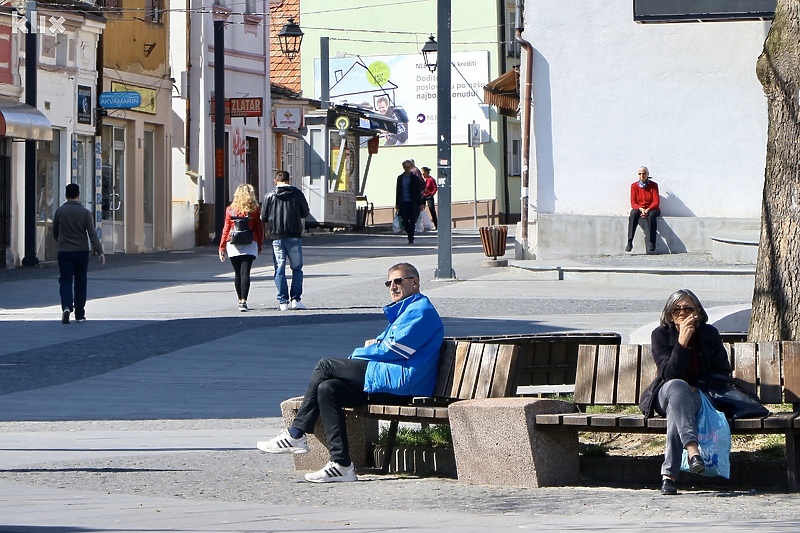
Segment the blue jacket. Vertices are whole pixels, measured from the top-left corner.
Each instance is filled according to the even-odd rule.
[[[414,294],[398,302],[385,306],[383,310],[389,321],[389,325],[383,333],[376,338],[377,342],[364,348],[358,348],[350,355],[351,359],[369,360],[366,372],[364,390],[368,393],[387,393],[412,396],[432,396],[436,381],[440,349],[444,339],[443,324],[437,312],[427,297],[421,294]]]

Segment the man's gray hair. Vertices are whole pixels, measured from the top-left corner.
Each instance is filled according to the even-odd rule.
[[[644,166],[640,166],[639,169],[640,170],[644,170],[648,175],[649,177],[649,171],[648,167]]]
[[[404,272],[404,276],[409,277],[413,277],[419,279],[419,274],[418,270],[414,266],[409,263],[398,263],[389,268],[388,273],[390,273],[396,270],[401,270]]]

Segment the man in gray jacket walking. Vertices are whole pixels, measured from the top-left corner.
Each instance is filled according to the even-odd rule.
[[[65,193],[67,201],[57,209],[53,217],[53,236],[58,243],[59,285],[62,313],[62,324],[69,324],[70,314],[74,309],[76,323],[85,321],[85,305],[87,297],[87,278],[90,248],[98,257],[100,264],[105,264],[105,259],[101,242],[97,236],[92,215],[79,201],[80,189],[77,184],[66,185]]]

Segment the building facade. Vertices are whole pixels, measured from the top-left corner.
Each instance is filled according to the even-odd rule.
[[[766,100],[754,70],[769,28],[769,21],[756,20],[671,24],[641,24],[634,21],[631,1],[539,0],[525,3],[525,38],[533,44],[533,85],[528,248],[519,254],[539,258],[622,253],[625,244],[630,184],[636,180],[636,167],[646,165],[661,191],[660,251],[708,251],[714,234],[758,230],[766,150],[767,121]]]
[[[436,3],[384,5],[367,5],[357,0],[341,0],[334,11],[324,0],[305,0],[300,3],[299,22],[305,33],[301,55],[301,85],[303,95],[321,99],[321,37],[327,37],[329,44],[330,101],[336,104],[358,105],[396,117],[402,124],[403,134],[382,136],[378,150],[371,158],[364,193],[374,205],[376,222],[390,222],[395,199],[395,178],[402,172],[402,160],[414,159],[418,167],[427,166],[436,171],[436,73],[426,69],[420,51],[430,35],[436,35]],[[514,2],[467,0],[452,8],[452,149],[451,174],[453,225],[458,227],[478,225],[519,220],[519,157],[512,152],[519,149],[519,121],[514,117],[506,118],[484,100],[483,86],[518,63],[518,52],[513,40]],[[479,146],[468,146],[468,128],[473,122],[479,126]],[[360,143],[361,161],[369,160],[369,150],[364,137]]]
[[[31,260],[52,261],[56,259],[57,246],[52,236],[52,217],[56,209],[64,200],[64,187],[69,183],[81,184],[83,204],[94,211],[95,201],[94,173],[95,129],[94,103],[97,93],[97,49],[106,21],[93,7],[70,3],[59,6],[57,2],[38,9],[39,26],[36,35],[36,59],[28,54],[26,34],[20,31],[20,19],[26,15],[13,9],[3,12],[0,25],[0,98],[10,101],[26,101],[24,82],[28,68],[35,68],[37,76],[36,108],[24,110],[30,117],[43,116],[48,131],[46,136],[27,136],[36,141],[35,200],[26,199],[25,176],[25,144],[0,138],[0,169],[6,172],[6,179],[0,178],[0,196],[4,207],[0,208],[0,237],[3,241],[2,265],[8,267],[20,265],[25,257],[25,238],[27,206],[34,205],[35,233],[35,256]]]
[[[267,0],[240,2],[221,0],[192,5],[194,9],[178,14],[172,26],[172,69],[179,82],[173,89],[172,111],[176,118],[173,124],[172,185],[173,242],[176,249],[186,249],[198,244],[207,244],[214,239],[215,219],[218,204],[228,205],[236,188],[243,183],[251,184],[260,198],[272,186],[274,175],[270,155],[274,151],[271,134],[269,64],[269,12]],[[214,121],[215,79],[220,67],[223,71],[225,114],[223,156],[217,166]],[[214,28],[215,21],[222,24],[224,45],[224,66],[218,66],[215,59],[216,46]],[[223,180],[222,197],[216,198],[216,180]],[[186,2],[171,2],[172,9],[186,9]]]
[[[173,81],[168,60],[169,40],[168,24],[170,14],[158,0],[114,0],[106,3],[107,26],[101,49],[102,76],[100,85],[103,92],[128,92],[139,94],[140,104],[131,108],[104,107],[101,111],[101,122],[99,126],[101,167],[100,206],[102,239],[106,253],[138,253],[172,248],[171,209],[172,198],[170,169],[172,116],[171,97]]]

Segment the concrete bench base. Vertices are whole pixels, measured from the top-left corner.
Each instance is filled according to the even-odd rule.
[[[526,398],[491,398],[456,402],[449,407],[450,422],[459,481],[467,484],[529,487],[559,486],[575,484],[580,480],[577,432],[568,428],[553,430],[539,431],[535,425],[535,415],[540,414],[571,413],[575,411],[573,404],[558,400]]]
[[[378,436],[378,420],[359,417],[352,413],[346,413],[346,422],[348,441],[350,449],[351,459],[357,470],[366,467],[373,467],[373,446]],[[321,420],[319,419],[315,427],[314,433],[306,435],[309,448],[309,452],[305,454],[293,455],[296,471],[311,471],[321,469],[330,459],[328,448]],[[286,427],[290,426],[302,402],[302,397],[287,399],[281,403],[281,412]]]

